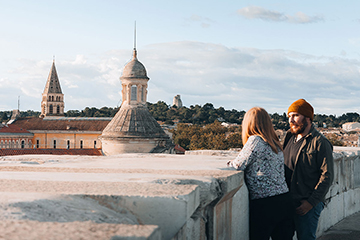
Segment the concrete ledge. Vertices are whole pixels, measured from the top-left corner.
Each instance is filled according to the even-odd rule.
[[[68,223],[52,222],[22,221],[0,221],[0,239],[19,239],[36,240],[43,239],[62,240],[67,239],[78,240],[82,239],[93,240],[105,239],[118,240],[124,239],[139,240],[161,240],[161,233],[158,226],[152,226],[148,225],[144,226],[135,225],[113,224],[96,224],[90,221],[84,222],[72,222]]]
[[[243,185],[243,173],[226,168],[226,162],[233,158],[226,155],[208,156],[201,155],[195,156],[185,156],[161,154],[124,154],[111,157],[37,155],[0,157],[0,220],[51,222],[58,223],[81,222],[90,221],[95,224],[114,224],[157,225],[161,234],[161,239],[209,239],[207,232],[210,225],[215,221],[209,213],[219,201],[232,205],[231,200],[237,191]],[[231,208],[226,207],[224,216],[231,216]],[[247,205],[247,200],[237,206]],[[220,237],[222,231],[215,231]]]

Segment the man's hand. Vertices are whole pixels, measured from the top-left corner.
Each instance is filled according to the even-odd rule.
[[[302,199],[301,204],[297,209],[296,207],[296,214],[303,216],[304,215],[312,209],[313,207],[307,200],[303,200]]]

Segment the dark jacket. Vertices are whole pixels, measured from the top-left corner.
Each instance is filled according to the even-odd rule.
[[[290,191],[295,204],[299,205],[301,200],[307,200],[312,206],[316,206],[320,202],[325,202],[325,196],[329,189],[333,180],[334,176],[333,145],[328,140],[328,139],[316,130],[312,124],[310,131],[306,136],[297,154],[293,172],[291,179]],[[292,135],[290,131],[288,131],[285,137],[283,148],[285,148]]]

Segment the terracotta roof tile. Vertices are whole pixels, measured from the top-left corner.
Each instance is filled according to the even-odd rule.
[[[48,118],[28,117],[23,118],[19,118],[13,123],[10,125],[15,125],[22,128],[30,131],[33,130],[49,130],[72,131],[102,131],[107,125],[110,122],[111,118],[64,118],[66,117],[58,118],[54,118],[52,119]]]
[[[2,125],[1,123],[0,128],[0,133],[30,133],[30,132],[23,128],[22,127],[10,124],[8,125]]]

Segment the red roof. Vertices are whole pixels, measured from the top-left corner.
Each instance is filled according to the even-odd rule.
[[[0,124],[0,133],[31,133],[25,129],[24,129],[19,126],[13,125],[14,124],[4,125]]]
[[[181,154],[185,154],[185,152],[186,150],[179,145],[177,143],[174,148],[176,151],[177,152]]]
[[[111,120],[111,118],[68,118],[64,117],[60,118],[49,118],[27,117],[22,117],[24,118],[19,118],[11,124],[30,131],[33,130],[50,130],[73,131],[102,131],[107,125]]]
[[[39,154],[44,155],[42,154],[55,155],[88,155],[101,156],[102,154],[100,149],[0,149],[0,156],[19,155],[32,155]]]

